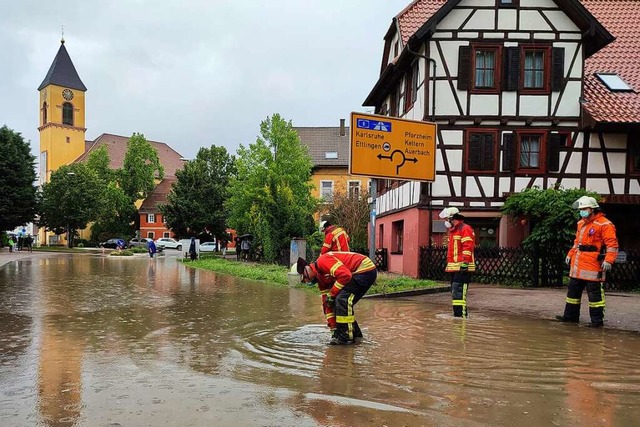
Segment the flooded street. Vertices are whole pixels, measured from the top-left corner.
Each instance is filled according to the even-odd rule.
[[[170,256],[158,258],[112,259],[99,256],[75,255],[10,263],[0,268],[0,426],[331,426],[571,426],[636,426],[640,417],[640,334],[608,330],[597,330],[479,311],[468,320],[455,319],[441,307],[404,300],[363,299],[355,309],[366,339],[356,346],[327,346],[329,336],[316,292],[254,282],[187,268]]]

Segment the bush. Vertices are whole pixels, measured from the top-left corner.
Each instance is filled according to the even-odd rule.
[[[118,251],[114,251],[110,253],[110,256],[133,256],[133,254],[132,250],[127,249],[127,250]]]
[[[84,248],[86,246],[81,242],[77,244],[76,247],[80,248]]]

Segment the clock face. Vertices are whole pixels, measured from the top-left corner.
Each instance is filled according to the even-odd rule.
[[[73,92],[69,89],[65,89],[62,91],[62,95],[64,99],[68,101],[72,100],[74,96]]]

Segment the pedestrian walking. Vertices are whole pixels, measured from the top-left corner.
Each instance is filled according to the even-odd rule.
[[[250,247],[250,243],[249,238],[243,238],[241,242],[241,246],[242,258],[244,261],[248,261],[249,257]]]
[[[333,225],[327,220],[321,222],[321,229],[325,234],[325,238],[320,253],[321,255],[331,251],[334,252],[349,252],[350,250],[349,245],[350,239],[344,228]]]
[[[14,251],[15,241],[13,240],[13,236],[10,236],[8,242],[9,248],[9,252],[13,252]]]
[[[221,245],[221,249],[223,256],[223,257],[227,257],[226,256],[227,247],[228,243],[226,239],[222,239],[220,245]]]
[[[237,261],[240,261],[241,257],[241,242],[239,238],[239,237],[236,236],[234,239],[235,245],[236,257]]]
[[[354,308],[357,303],[366,293],[376,280],[377,276],[377,270],[374,263],[366,256],[351,252],[329,252],[322,255],[315,261],[309,264],[304,259],[299,258],[297,264],[297,272],[302,275],[303,282],[307,283],[316,282],[326,284],[330,281],[331,285],[324,299],[324,304],[335,312],[335,330],[331,339],[330,344],[338,345],[351,344],[362,337],[362,332],[355,318]]]
[[[147,247],[150,258],[153,258],[156,252],[157,252],[157,248],[155,242],[151,239],[149,239],[147,243]]]
[[[475,234],[471,226],[464,222],[464,217],[456,207],[449,207],[442,210],[439,215],[440,218],[445,219],[445,225],[448,230],[447,263],[445,269],[450,275],[453,313],[454,317],[468,317],[467,300],[467,295],[471,274],[476,268],[474,255],[475,243]]]
[[[567,254],[565,261],[569,268],[569,281],[564,314],[556,316],[557,320],[564,322],[579,322],[582,293],[586,287],[589,301],[590,327],[602,327],[604,323],[605,300],[604,291],[604,283],[606,279],[606,273],[610,271],[616,259],[618,250],[618,243],[615,226],[602,212],[595,198],[587,196],[582,196],[573,204],[573,208],[579,210],[580,219],[577,224],[576,236],[572,247]]]
[[[193,261],[197,259],[196,239],[194,238],[196,237],[192,237],[190,243],[189,249],[189,253],[191,261]]]
[[[26,244],[28,251],[28,252],[32,253],[33,247],[33,238],[29,233],[26,238]]]

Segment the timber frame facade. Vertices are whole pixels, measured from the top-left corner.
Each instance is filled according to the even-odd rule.
[[[616,74],[603,55],[616,38],[589,10],[605,13],[595,0],[415,0],[395,17],[386,35],[380,77],[363,105],[375,107],[376,114],[437,122],[436,180],[432,183],[378,180],[376,247],[390,249],[389,270],[414,276],[418,273],[419,246],[441,243],[445,229],[437,214],[445,206],[459,206],[474,228],[480,245],[515,246],[527,235],[529,224],[516,223],[500,214],[506,195],[534,187],[584,188],[601,193],[607,214],[618,227],[622,247],[639,247],[640,243],[630,232],[640,228],[639,220],[628,220],[632,207],[640,201],[640,108],[625,117],[616,116],[601,101],[603,89],[609,95],[638,99],[633,88],[609,87],[596,79],[595,72]],[[633,83],[633,77],[617,72],[624,82]]]

